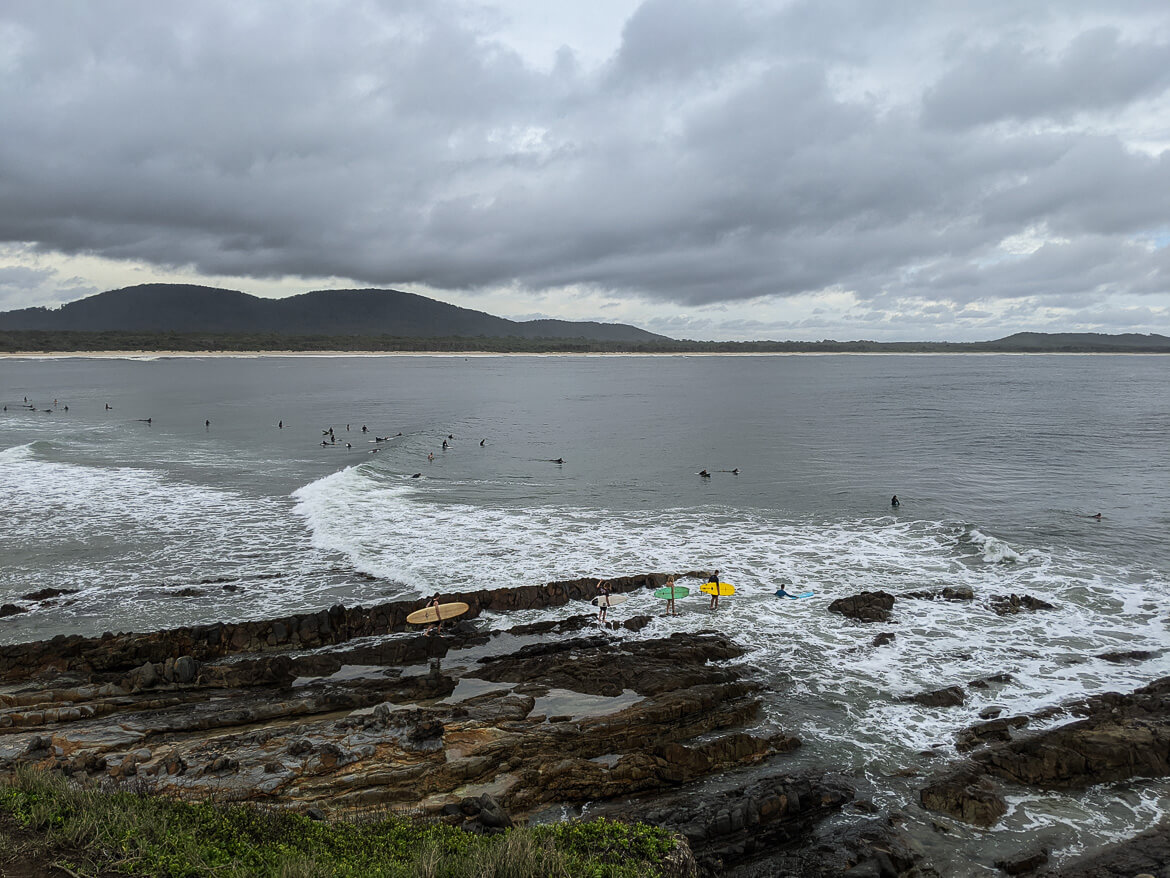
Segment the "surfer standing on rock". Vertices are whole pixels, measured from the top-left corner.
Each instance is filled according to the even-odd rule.
[[[673,616],[677,615],[675,607],[675,576],[669,576],[665,585],[670,589],[670,597],[667,603],[667,610],[669,615]]]
[[[596,586],[597,600],[599,607],[598,623],[604,625],[607,618],[608,598],[612,590],[605,580],[599,580]]]
[[[425,632],[426,635],[431,635],[437,631],[441,634],[442,620],[441,616],[438,616],[439,598],[436,592],[427,603],[426,607],[436,610],[436,622],[428,627]]]

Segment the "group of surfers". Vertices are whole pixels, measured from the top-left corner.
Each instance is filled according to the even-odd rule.
[[[596,598],[599,607],[598,624],[603,624],[607,620],[608,601],[600,599],[613,594],[612,590],[607,580],[599,579],[595,587]],[[665,587],[670,589],[670,596],[667,600],[667,615],[673,616],[677,615],[675,603],[676,578],[672,575],[667,578]],[[719,577],[719,571],[717,570],[708,578],[708,583],[716,586],[710,596],[709,609],[714,610],[718,609],[719,597],[718,591]]]

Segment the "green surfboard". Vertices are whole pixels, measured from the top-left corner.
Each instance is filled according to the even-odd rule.
[[[652,593],[657,598],[668,600],[672,598],[672,589],[669,587],[662,587]],[[689,593],[689,588],[675,585],[673,589],[673,598],[678,599],[686,597]]]

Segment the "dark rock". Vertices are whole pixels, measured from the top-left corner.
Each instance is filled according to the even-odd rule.
[[[1014,876],[1033,872],[1049,862],[1049,853],[1047,849],[1042,848],[1038,850],[1022,853],[1006,858],[995,861],[994,865],[1006,874]]]
[[[10,603],[6,603],[0,606],[0,618],[7,617],[27,612],[28,608],[22,607],[18,605]]]
[[[896,636],[894,632],[882,632],[874,637],[871,646],[878,647],[892,642],[895,640]]]
[[[965,700],[965,695],[961,687],[951,686],[946,688],[920,693],[901,700],[929,707],[948,707],[962,705]]]
[[[971,681],[968,685],[969,688],[987,689],[992,684],[1003,684],[1013,682],[1013,677],[1007,673],[999,673]]]
[[[315,821],[326,821],[326,814],[320,807],[310,807],[305,812],[306,816]]]
[[[76,589],[59,589],[48,587],[38,591],[24,595],[24,600],[39,601],[43,601],[63,595],[78,593]]]
[[[1103,653],[1096,657],[1112,663],[1120,663],[1130,661],[1142,661],[1156,657],[1161,654],[1159,651],[1133,650],[1131,651],[1118,651]]]
[[[906,593],[900,596],[906,598],[935,600],[940,599],[950,601],[969,601],[974,599],[974,593],[972,587],[960,585],[962,586],[949,586],[939,590],[924,590]]]
[[[963,753],[987,744],[1010,741],[1012,737],[1011,730],[1025,726],[1029,721],[1026,716],[1015,716],[1006,718],[993,718],[986,722],[975,724],[959,732],[956,738],[956,749]]]
[[[503,829],[513,825],[512,819],[496,799],[488,794],[482,794],[479,799],[479,811],[477,817],[478,821],[486,827]]]
[[[645,801],[604,805],[597,808],[599,815],[633,819],[674,830],[685,835],[701,868],[709,874],[724,874],[729,865],[792,846],[805,840],[813,826],[851,801],[854,795],[853,787],[844,778],[812,774],[774,776],[761,779],[747,786],[721,792],[682,791]]]
[[[989,602],[991,607],[1000,616],[1016,614],[1025,611],[1052,610],[1055,606],[1044,601],[1029,595],[1018,595],[1014,593],[1006,596],[1001,595],[992,597]]]
[[[892,595],[882,591],[875,592],[863,592],[856,595],[835,600],[829,605],[828,610],[862,622],[888,622],[895,599]]]
[[[1164,821],[1152,829],[1132,838],[1086,854],[1053,870],[1047,870],[1042,874],[1047,878],[1144,878],[1164,878],[1170,874],[1170,822]]]
[[[991,825],[1002,813],[1002,800],[989,780],[992,776],[1039,789],[1075,789],[1137,777],[1170,777],[1170,676],[1127,694],[1105,693],[1068,706],[1068,710],[1084,719],[996,743],[975,752],[968,762],[921,791],[922,805],[980,825]],[[1009,728],[1021,723],[1018,719],[997,719],[972,728],[970,737],[960,736],[960,746],[969,747],[1010,734]],[[1052,711],[1040,711],[1037,716],[1052,716]]]
[[[920,791],[920,803],[929,810],[941,812],[976,826],[989,827],[995,824],[1007,811],[1006,803],[997,786],[988,778],[975,770],[969,768],[964,771],[958,771],[931,784]]]
[[[194,659],[190,656],[181,656],[175,660],[174,671],[176,681],[180,683],[190,683],[195,679],[197,672],[197,667]]]
[[[483,667],[466,675],[495,682],[525,682],[596,695],[617,695],[627,688],[644,695],[652,695],[701,684],[728,682],[737,676],[736,672],[709,663],[739,657],[744,650],[726,636],[709,632],[693,635],[673,635],[669,638],[636,642],[616,641],[604,636],[532,644],[508,655],[481,659]]]
[[[800,847],[772,849],[726,872],[727,878],[790,878],[859,878],[866,875],[875,878],[938,878],[939,873],[927,863],[923,849],[900,828],[898,815],[880,815],[843,824],[840,820],[825,821],[800,841]]]

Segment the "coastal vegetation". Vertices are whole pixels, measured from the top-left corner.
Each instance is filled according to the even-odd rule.
[[[794,353],[1170,353],[1170,338],[1158,335],[1129,335],[1021,333],[998,340],[982,342],[881,342],[869,340],[771,341],[726,342],[681,340],[616,341],[587,338],[537,338],[447,335],[434,337],[386,335],[290,335],[275,333],[242,333],[23,330],[0,332],[0,353],[85,353],[111,351],[238,352],[315,352],[334,351],[483,353],[630,353],[655,354],[718,353],[731,354]]]
[[[495,835],[476,835],[438,821],[420,821],[388,813],[356,822],[325,822],[288,811],[245,804],[187,803],[142,792],[104,791],[93,783],[76,784],[57,774],[26,766],[17,770],[0,788],[0,870],[18,863],[24,874],[147,875],[174,878],[269,876],[308,878],[315,876],[435,876],[511,876],[593,876],[597,878],[648,878],[660,874],[658,865],[677,843],[670,833],[650,826],[603,820],[512,828]]]

